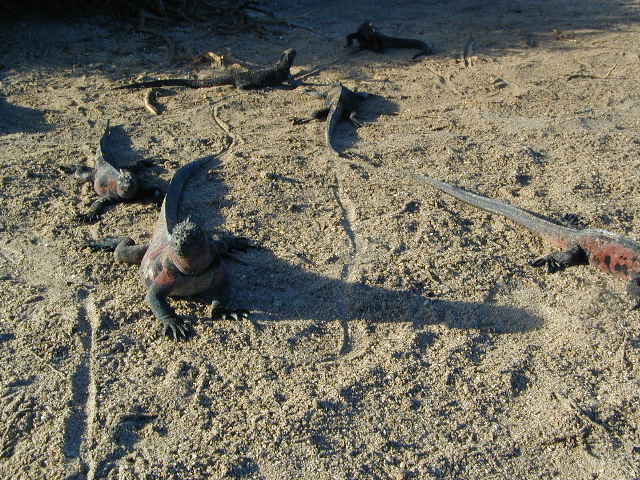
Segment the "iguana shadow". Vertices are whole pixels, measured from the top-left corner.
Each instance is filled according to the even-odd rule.
[[[23,132],[28,133],[43,132],[51,130],[53,126],[46,122],[44,115],[42,111],[26,107],[19,106],[8,103],[5,98],[0,96],[0,135],[3,135]]]
[[[432,325],[443,324],[453,329],[476,330],[498,334],[505,334],[535,330],[542,326],[542,320],[525,309],[499,304],[433,299],[414,292],[390,289],[359,283],[351,283],[312,272],[303,265],[296,265],[278,258],[268,250],[260,249],[241,256],[243,264],[228,266],[230,281],[225,292],[208,292],[194,299],[198,302],[208,303],[222,295],[232,307],[250,309],[253,326],[257,332],[270,331],[286,324],[297,323],[296,328],[288,329],[284,340],[281,333],[276,335],[287,343],[292,350],[313,337],[325,334],[328,328],[342,328],[343,336],[340,354],[345,354],[358,347],[358,339],[354,340],[349,332],[349,324],[356,322],[375,329],[376,325],[394,323],[411,325],[417,334]],[[217,324],[215,319],[190,318],[198,335],[206,335],[206,328],[202,329],[197,324]],[[346,308],[341,311],[340,306],[346,304]]]
[[[331,304],[336,302],[338,296],[348,295],[349,319],[362,319],[372,322],[401,323],[410,322],[417,328],[442,322],[451,328],[464,329],[490,328],[497,333],[524,332],[539,328],[542,322],[530,313],[520,308],[472,302],[433,299],[414,292],[390,289],[359,283],[351,283],[314,273],[299,265],[295,265],[280,259],[268,250],[261,249],[241,257],[245,264],[227,266],[231,272],[231,284],[228,294],[233,302],[259,312],[256,316],[258,322],[275,322],[294,319],[316,319],[320,322],[337,320]],[[239,280],[243,285],[234,286]]]

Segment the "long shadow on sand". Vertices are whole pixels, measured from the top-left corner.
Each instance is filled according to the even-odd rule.
[[[0,136],[15,133],[28,133],[45,132],[54,128],[45,120],[43,112],[35,109],[14,105],[7,102],[5,98],[0,96]]]

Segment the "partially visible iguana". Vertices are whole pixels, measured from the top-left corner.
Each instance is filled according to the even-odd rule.
[[[281,55],[279,60],[271,67],[246,71],[233,69],[222,73],[218,73],[211,78],[201,79],[172,79],[158,80],[135,83],[118,87],[115,89],[133,89],[154,87],[177,86],[181,86],[191,88],[205,88],[224,85],[233,85],[239,89],[257,89],[272,86],[278,86],[288,81],[293,87],[293,80],[290,70],[297,52],[293,49],[287,49]]]
[[[559,272],[571,266],[590,265],[627,281],[627,292],[635,303],[634,308],[640,308],[640,243],[628,238],[608,231],[596,229],[576,229],[555,224],[529,212],[501,201],[476,194],[425,175],[409,174],[408,176],[421,183],[425,183],[479,209],[502,216],[538,235],[552,245],[564,249],[535,259],[530,264],[535,267],[546,267],[549,273]]]
[[[360,49],[366,49],[381,53],[388,48],[415,48],[421,50],[412,57],[414,59],[423,55],[429,55],[433,53],[431,48],[424,42],[419,40],[399,38],[387,36],[377,32],[372,23],[367,21],[361,24],[356,32],[349,34],[346,38],[347,42],[347,46],[351,46],[353,39],[357,41]]]
[[[105,250],[114,251],[116,261],[140,265],[140,274],[147,291],[146,300],[155,316],[163,326],[165,334],[170,333],[174,340],[187,337],[187,329],[166,301],[168,296],[191,296],[212,288],[223,287],[225,280],[224,259],[233,259],[230,253],[234,250],[245,251],[251,247],[246,239],[228,239],[220,238],[210,241],[200,226],[181,212],[181,199],[184,187],[189,178],[201,170],[212,158],[205,157],[179,168],[173,176],[149,245],[135,245],[129,237],[112,237],[97,241],[89,242],[88,246],[95,250]],[[212,316],[217,315],[223,318],[245,318],[249,313],[245,310],[228,310],[221,306],[221,302],[215,299],[212,305]]]
[[[336,126],[340,120],[349,120],[354,126],[359,127],[362,125],[357,118],[357,109],[364,99],[369,95],[362,92],[355,92],[339,83],[334,86],[325,94],[316,93],[324,99],[325,103],[325,107],[312,112],[311,118],[294,120],[294,124],[301,124],[306,123],[314,119],[321,120],[326,120],[325,137],[327,146],[333,154],[340,155],[333,146],[332,139]]]
[[[119,169],[114,165],[113,156],[107,145],[107,141],[110,135],[110,124],[108,120],[99,144],[94,160],[94,169],[82,166],[77,167],[74,175],[81,183],[92,182],[95,191],[99,197],[91,206],[88,212],[77,215],[82,222],[91,222],[97,220],[104,209],[114,203],[154,197],[161,198],[159,189],[148,186],[144,186],[130,169]],[[135,165],[134,170],[140,167]]]

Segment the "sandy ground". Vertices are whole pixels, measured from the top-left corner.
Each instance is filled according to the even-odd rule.
[[[275,34],[214,36],[203,27],[183,27],[165,31],[176,42],[178,58],[212,50],[258,64],[270,63],[288,46],[299,50],[295,73],[336,62],[306,81],[317,84],[338,81],[372,94],[361,109],[362,128],[341,124],[335,137],[338,148],[372,165],[374,169],[353,168],[326,155],[321,122],[295,126],[291,118],[307,116],[321,101],[299,90],[164,89],[162,115],[152,116],[141,106],[140,94],[110,89],[131,79],[194,74],[193,67],[169,58],[164,40],[100,18],[81,23],[23,22],[0,27],[0,79],[0,477],[22,479],[186,479],[217,478],[312,479],[640,478],[640,313],[632,311],[622,282],[585,266],[551,276],[526,264],[548,249],[535,235],[429,189],[386,174],[385,166],[425,173],[564,222],[570,214],[581,224],[634,236],[640,229],[640,123],[640,1],[468,1],[382,2],[387,6],[287,0],[272,6],[291,22],[314,30],[279,28]],[[264,248],[242,255],[246,265],[230,264],[230,305],[251,310],[253,322],[210,321],[205,298],[172,301],[179,315],[192,325],[193,339],[179,344],[163,337],[145,302],[136,267],[114,264],[109,253],[92,253],[84,241],[118,233],[147,241],[158,213],[154,203],[116,205],[95,225],[78,225],[74,220],[95,198],[87,184],[79,187],[71,174],[76,163],[90,165],[106,118],[116,125],[114,142],[124,167],[144,158],[155,162],[144,177],[162,185],[179,166],[222,149],[226,137],[212,117],[214,106],[237,142],[214,169],[189,184],[189,207],[206,227],[245,236]],[[428,40],[437,54],[411,62],[412,51],[348,54],[343,37],[368,18],[384,33]],[[466,40],[476,40],[471,66],[459,60]]]

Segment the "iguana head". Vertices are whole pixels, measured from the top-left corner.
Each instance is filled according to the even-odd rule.
[[[214,260],[213,254],[208,241],[202,229],[188,218],[176,224],[170,235],[170,242],[172,247],[171,259],[176,267],[184,274],[197,274],[209,268]]]
[[[120,170],[116,186],[117,192],[120,198],[126,199],[130,199],[134,198],[137,193],[138,189],[138,182],[136,178],[130,171],[126,170]]]
[[[201,228],[195,223],[189,219],[186,219],[176,224],[171,233],[171,242],[177,255],[183,257],[188,257],[196,254],[205,245],[207,245],[207,241]]]
[[[279,62],[282,65],[287,65],[289,68],[292,65],[297,53],[295,49],[294,49],[289,48],[282,52]]]

